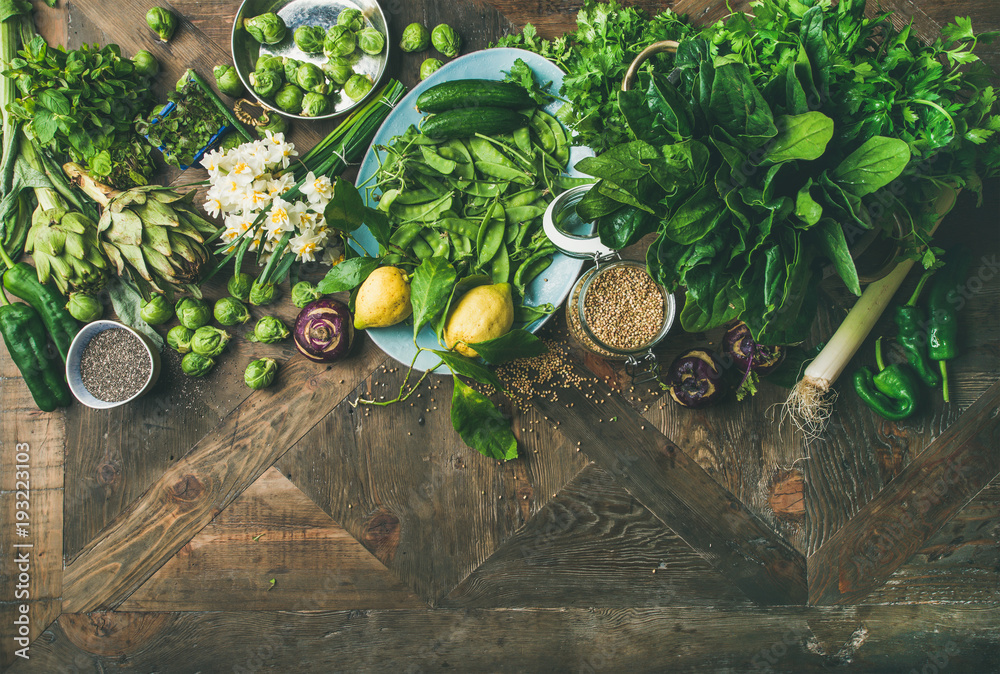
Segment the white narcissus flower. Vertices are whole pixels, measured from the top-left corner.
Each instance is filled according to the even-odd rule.
[[[294,231],[298,221],[299,212],[294,205],[278,197],[273,201],[270,209],[264,221],[264,226],[269,240],[279,238],[285,233]]]
[[[317,177],[311,170],[306,176],[301,187],[301,191],[308,199],[311,204],[321,204],[325,205],[333,196],[333,185],[327,176],[323,175]]]
[[[297,260],[310,262],[315,261],[316,254],[320,252],[325,238],[325,234],[305,232],[290,239],[289,243],[289,247],[297,256]]]

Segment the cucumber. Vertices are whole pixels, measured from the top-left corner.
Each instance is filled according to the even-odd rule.
[[[513,83],[478,79],[465,79],[445,82],[429,88],[418,96],[416,104],[418,109],[425,112],[437,113],[459,108],[494,107],[513,109],[531,108],[536,105],[524,87]]]
[[[428,117],[421,128],[422,133],[428,137],[444,139],[468,137],[477,133],[488,136],[512,131],[528,124],[528,119],[524,115],[509,109],[493,107],[479,107],[477,108],[462,108],[445,111]]]

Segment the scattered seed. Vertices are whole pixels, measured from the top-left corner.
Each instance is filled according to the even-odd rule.
[[[92,338],[81,354],[80,375],[85,388],[95,397],[106,402],[118,402],[129,399],[139,392],[149,379],[152,369],[151,359],[143,343],[131,332],[122,328],[113,328],[99,333]]]

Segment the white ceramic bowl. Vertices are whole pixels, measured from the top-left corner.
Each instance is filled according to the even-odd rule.
[[[70,346],[66,363],[66,375],[70,390],[76,399],[86,406],[96,409],[109,409],[123,405],[142,396],[152,388],[158,378],[161,367],[160,354],[148,338],[135,330],[119,322],[110,320],[97,320],[85,325],[75,337]],[[117,402],[110,402],[102,400],[92,395],[83,384],[80,369],[81,358],[84,350],[94,336],[103,331],[116,328],[125,329],[139,339],[148,355],[151,363],[150,375],[143,387],[133,397]]]

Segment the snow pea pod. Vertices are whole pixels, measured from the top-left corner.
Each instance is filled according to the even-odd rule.
[[[419,233],[423,230],[424,224],[420,222],[414,222],[405,224],[399,227],[390,237],[390,245],[396,246],[401,250],[405,250]]]
[[[422,239],[432,248],[432,257],[440,257],[449,258],[450,247],[448,238],[446,234],[440,233],[433,230],[424,230],[421,234]]]
[[[476,244],[478,264],[481,268],[492,259],[502,245],[505,227],[505,220],[502,207],[498,203],[494,203],[488,210],[481,224],[477,235]]]
[[[509,256],[506,247],[501,245],[496,254],[491,262],[490,275],[494,284],[505,283],[508,281],[510,269],[509,260]]]
[[[412,249],[415,256],[421,260],[432,257],[434,252],[430,245],[421,237],[417,237],[412,242]]]
[[[426,146],[420,146],[421,154],[426,165],[442,174],[448,175],[454,172],[457,166],[455,161],[447,159],[437,152]]]
[[[476,166],[481,162],[505,166],[512,169],[516,169],[515,163],[491,143],[483,138],[475,137],[469,138],[469,148],[476,161]]]
[[[532,185],[534,181],[528,173],[517,168],[508,166],[507,165],[484,161],[477,161],[475,164],[476,169],[489,176],[527,186]]]
[[[544,252],[540,250],[525,260],[516,271],[514,277],[514,285],[523,297],[525,286],[550,265],[552,260],[550,256],[551,252]]]
[[[513,140],[515,144],[524,154],[532,154],[532,146],[529,127],[522,127],[512,132]]]
[[[530,127],[535,133],[538,139],[538,145],[543,150],[550,153],[555,151],[557,146],[555,137],[549,125],[536,113],[529,121]]]
[[[503,202],[506,208],[512,208],[530,205],[543,196],[544,192],[539,189],[526,189],[518,192]]]
[[[478,236],[479,226],[471,220],[459,218],[442,218],[435,223],[436,228],[437,227],[453,233],[471,238],[475,238]]]

